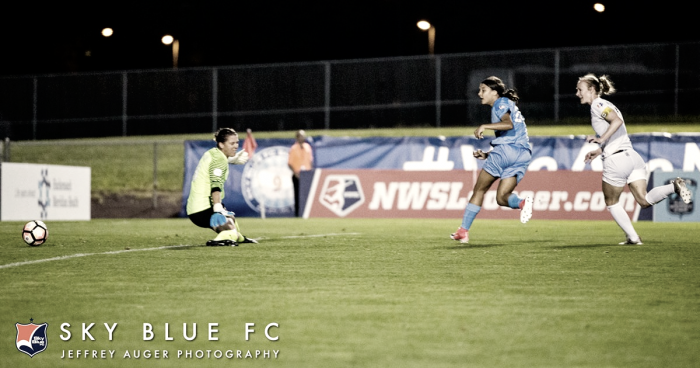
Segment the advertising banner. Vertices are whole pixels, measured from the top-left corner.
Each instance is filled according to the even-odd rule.
[[[316,217],[335,218],[438,218],[461,219],[471,194],[475,178],[471,172],[456,171],[351,170],[319,169],[302,174],[302,193],[308,192],[302,204],[305,218]],[[539,171],[527,173],[514,192],[522,197],[533,196],[533,219],[604,220],[611,219],[606,207],[601,187],[601,173],[564,171],[554,172]],[[519,211],[499,206],[496,201],[497,181],[485,197],[479,217],[483,219],[519,219]],[[638,212],[638,206],[627,188],[621,195],[620,203],[632,218]]]
[[[0,164],[0,221],[57,220],[91,220],[91,167],[83,167],[40,164],[14,163],[5,163]]]
[[[490,139],[478,140],[471,136],[448,137],[372,137],[368,138],[319,136],[308,138],[313,149],[315,169],[372,170],[385,170],[437,172],[453,171],[461,178],[481,169],[484,162],[473,157],[472,152],[477,149],[490,150]],[[294,138],[284,139],[257,139],[258,147],[246,165],[230,165],[229,177],[226,183],[224,205],[239,216],[255,216],[282,217],[293,216],[294,208],[292,174],[286,164],[289,148],[294,142]],[[650,171],[669,171],[700,172],[700,134],[694,133],[678,134],[653,133],[629,135],[634,147],[647,163]],[[584,161],[585,154],[599,146],[586,143],[584,136],[563,136],[559,137],[530,137],[533,151],[532,161],[528,168],[529,172],[599,172],[598,178],[594,183],[600,187],[600,174],[603,162],[598,158],[588,165]],[[183,189],[183,203],[181,215],[186,216],[185,207],[192,175],[199,160],[206,150],[214,147],[214,141],[185,141],[185,173]],[[472,184],[463,183],[465,188],[471,188]]]
[[[287,217],[294,216],[294,195],[292,179],[292,171],[287,167],[288,152],[295,139],[269,139],[257,140],[257,147],[245,165],[229,165],[229,176],[225,184],[225,196],[222,204],[229,210],[235,212],[237,216],[244,217],[259,216],[263,214],[267,217]],[[180,216],[186,217],[186,204],[190,189],[192,176],[199,161],[205,152],[215,146],[215,141],[185,141],[185,168],[184,173],[182,206]],[[244,147],[244,140],[240,141],[239,147]]]

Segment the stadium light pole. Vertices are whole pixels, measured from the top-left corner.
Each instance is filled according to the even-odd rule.
[[[430,55],[434,55],[435,34],[436,32],[435,27],[428,22],[429,21],[422,20],[417,23],[418,28],[424,31],[428,31],[429,49],[429,53]]]
[[[173,36],[169,35],[164,35],[161,40],[163,44],[168,45],[172,45],[172,51],[173,69],[177,69],[178,65],[179,51],[179,42],[178,40],[173,38]]]

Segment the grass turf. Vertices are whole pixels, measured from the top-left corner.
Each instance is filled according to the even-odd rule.
[[[49,222],[50,238],[46,245],[28,248],[20,238],[21,222],[0,222],[0,313],[2,366],[141,366],[194,367],[233,364],[244,366],[321,367],[696,367],[700,358],[700,251],[697,246],[697,224],[637,222],[636,227],[646,244],[637,246],[618,246],[624,235],[613,221],[539,221],[535,218],[525,226],[514,220],[477,220],[472,228],[470,245],[452,241],[447,237],[459,224],[459,220],[329,219],[240,219],[245,235],[261,239],[258,245],[244,244],[236,248],[202,246],[214,233],[194,226],[186,219],[138,220],[93,220],[89,222]],[[29,323],[49,322],[47,351],[30,358],[12,346],[16,322]],[[177,358],[177,351],[228,351],[280,351],[277,359]],[[64,350],[115,350],[114,359],[61,359]],[[161,359],[123,359],[125,351],[161,350]],[[81,339],[81,323],[94,323],[93,341]],[[182,323],[187,323],[189,337],[196,322],[199,331],[194,342],[183,339]],[[271,342],[263,334],[264,326],[275,321],[280,326],[269,331],[280,340]],[[60,324],[71,323],[72,340],[62,341]],[[142,323],[153,324],[154,340],[144,341]],[[207,323],[218,323],[217,341],[209,341]],[[103,323],[119,323],[110,342]],[[245,341],[245,323],[255,323],[255,332]],[[165,323],[169,323],[172,341],[165,341]],[[162,359],[162,350],[169,351],[169,359]]]

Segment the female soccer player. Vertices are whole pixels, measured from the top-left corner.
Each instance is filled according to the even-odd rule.
[[[616,106],[599,96],[604,95],[610,95],[616,91],[612,82],[607,75],[597,77],[592,73],[579,78],[576,89],[576,95],[580,100],[580,104],[587,104],[591,106],[591,123],[596,135],[590,135],[585,138],[590,143],[598,143],[601,147],[586,154],[585,160],[586,164],[600,155],[603,163],[602,187],[607,208],[616,222],[626,234],[626,241],[619,244],[642,244],[642,240],[636,232],[629,217],[618,201],[626,183],[636,200],[643,209],[660,202],[674,192],[678,194],[686,204],[691,203],[691,193],[687,188],[682,178],[676,178],[672,184],[656,187],[647,193],[647,180],[648,174],[647,167],[641,156],[634,150],[630,141],[622,115]]]
[[[481,208],[485,194],[496,180],[500,178],[496,198],[499,205],[521,210],[520,219],[522,223],[528,222],[532,216],[533,199],[529,196],[522,199],[512,192],[523,177],[531,159],[531,149],[524,118],[516,105],[519,100],[517,93],[514,89],[507,89],[505,84],[497,77],[491,76],[480,82],[478,95],[481,100],[481,104],[492,106],[491,113],[491,124],[481,124],[474,132],[476,139],[483,139],[483,132],[487,129],[494,130],[496,138],[491,141],[492,150],[488,153],[478,149],[472,154],[478,159],[486,160],[474,186],[473,193],[465,210],[461,226],[450,237],[463,243],[468,243],[470,227]]]
[[[213,135],[217,146],[207,151],[200,160],[196,168],[191,182],[191,186],[186,208],[188,216],[193,223],[200,227],[213,229],[218,235],[212,240],[207,241],[206,246],[236,246],[240,243],[257,243],[257,241],[247,238],[240,233],[240,228],[233,212],[227,211],[222,204],[224,196],[224,185],[228,175],[228,164],[243,164],[248,160],[248,155],[244,150],[237,152],[239,141],[237,132],[230,128],[221,128]]]

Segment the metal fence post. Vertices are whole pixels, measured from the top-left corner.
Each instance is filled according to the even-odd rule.
[[[560,52],[558,49],[554,51],[554,113],[554,121],[559,123],[560,97]]]
[[[325,72],[324,95],[324,126],[326,130],[330,130],[330,107],[331,101],[330,103],[331,85],[331,66],[330,62],[325,62]]]
[[[128,77],[126,72],[123,72],[122,75],[122,135],[127,137],[127,119],[128,121],[127,108]]]
[[[157,160],[158,154],[158,142],[154,142],[153,149],[153,193],[152,204],[154,209],[158,208],[157,207],[157,189],[158,183],[157,174],[158,158]]]
[[[678,117],[679,103],[679,90],[680,68],[680,45],[677,44],[675,47],[675,69],[674,92],[674,117]]]
[[[434,58],[435,64],[435,74],[436,94],[435,101],[436,127],[439,128],[441,127],[441,107],[442,103],[441,90],[442,89],[441,82],[441,59],[439,56]]]
[[[213,68],[212,73],[212,132],[216,132],[218,128],[218,70],[215,68]]]
[[[33,77],[33,105],[32,128],[32,139],[35,140],[37,139],[37,124],[38,116],[37,118],[38,112],[38,81],[37,77]]]
[[[11,159],[10,154],[10,138],[8,137],[6,137],[4,141],[3,150],[3,162],[10,162]]]

